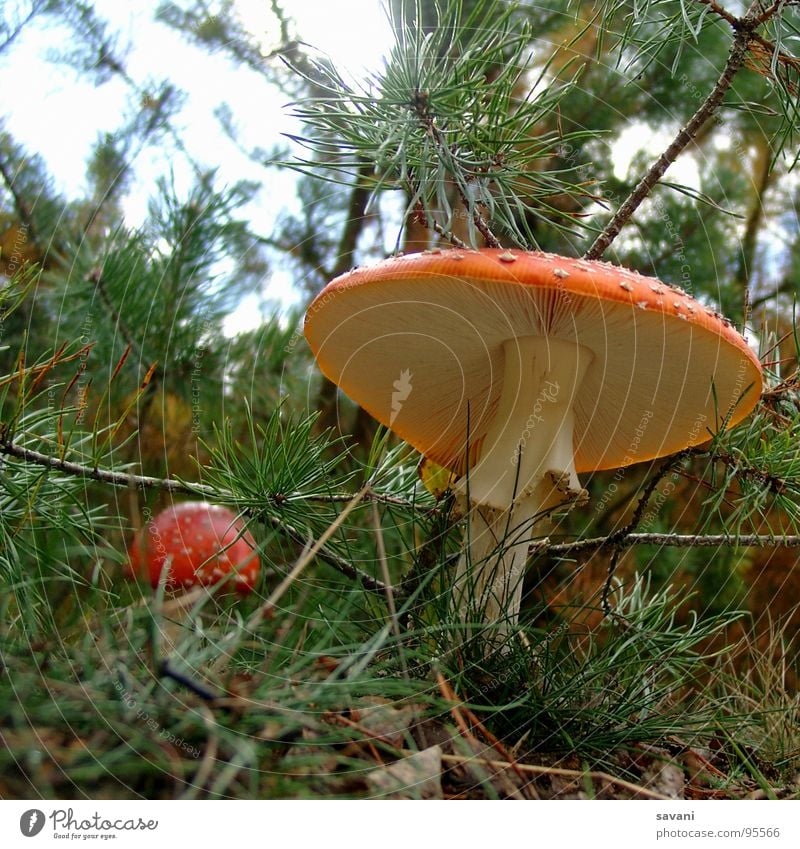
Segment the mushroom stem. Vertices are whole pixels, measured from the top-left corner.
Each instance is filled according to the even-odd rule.
[[[573,342],[543,336],[508,339],[503,346],[504,378],[497,410],[481,447],[479,459],[459,486],[470,502],[470,515],[466,541],[457,571],[457,603],[461,621],[474,621],[476,612],[485,621],[502,620],[499,630],[508,633],[517,623],[522,593],[522,582],[529,545],[554,507],[584,502],[587,496],[578,481],[574,460],[573,433],[573,406],[593,353]]]

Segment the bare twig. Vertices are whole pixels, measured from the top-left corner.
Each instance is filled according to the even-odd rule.
[[[737,18],[723,7],[715,0],[696,0],[699,4],[706,5],[715,14],[724,20],[734,28],[738,23],[738,18]]]
[[[607,574],[601,597],[601,606],[605,616],[609,616],[612,612],[609,601],[612,581],[622,552],[622,547],[614,542],[623,540],[631,535],[639,525],[646,510],[651,496],[662,479],[691,452],[691,448],[668,458],[647,483],[634,511],[632,518],[623,528],[609,535],[609,544],[614,546],[607,570]]]
[[[680,153],[691,143],[700,129],[719,107],[736,74],[744,64],[753,32],[753,25],[751,21],[734,19],[735,33],[726,64],[714,88],[692,117],[642,178],[605,228],[585,254],[584,259],[599,259],[611,244],[642,202],[649,194]]]
[[[630,521],[621,529],[611,534],[610,538],[614,541],[621,540],[631,535],[639,525],[646,510],[651,496],[664,477],[693,452],[693,448],[688,448],[666,459],[644,488]]]
[[[121,487],[130,487],[136,489],[157,489],[167,492],[206,495],[215,495],[214,490],[200,484],[189,484],[176,480],[130,474],[101,469],[96,466],[88,466],[23,447],[9,441],[1,441],[0,446],[0,454],[14,458],[71,476],[83,478]]]
[[[756,27],[768,21],[778,13],[781,6],[785,5],[785,0],[775,0],[770,6],[765,9],[759,14],[754,16],[753,22]]]
[[[615,613],[610,604],[610,597],[613,578],[623,549],[618,545],[614,547],[607,569],[606,576],[601,595],[601,609],[604,616],[611,617]]]
[[[603,772],[583,771],[556,767],[535,765],[524,763],[517,763],[517,767],[521,772],[535,775],[546,776],[550,775],[585,780],[586,778],[611,784],[626,789],[635,794],[652,799],[667,800],[669,797]],[[466,756],[442,754],[442,762],[459,765],[473,763],[496,769],[509,769],[512,765],[506,762]]]
[[[304,553],[266,600],[248,621],[246,630],[252,630],[270,610],[272,610],[285,593],[313,559],[320,554],[325,544],[336,532],[350,513],[361,502],[368,491],[369,485],[365,484],[356,494],[324,532]]]
[[[458,248],[465,249],[469,247],[460,238],[453,233],[446,230],[437,222],[433,220],[432,225],[433,230],[438,234],[449,241],[453,245]]]
[[[734,536],[724,534],[708,535],[685,535],[673,533],[630,533],[624,528],[606,536],[558,544],[541,541],[536,542],[530,553],[547,553],[557,556],[565,556],[617,546],[625,548],[637,545],[658,545],[676,547],[717,547],[733,545],[743,547],[800,547],[800,535],[747,534]],[[158,489],[166,492],[205,496],[217,500],[228,495],[205,485],[111,471],[83,465],[22,447],[8,441],[0,441],[0,454],[15,458],[65,474],[116,486],[134,489]],[[348,577],[361,583],[367,590],[386,596],[386,587],[382,582],[368,575],[329,550],[322,548],[317,553],[318,558]],[[258,516],[281,534],[304,546],[308,543],[307,535],[274,515]],[[369,491],[355,494],[359,500],[383,501],[387,498]],[[354,496],[331,496],[328,500],[351,502]],[[325,500],[324,496],[313,496],[308,500]],[[301,495],[291,497],[299,501],[305,498]]]
[[[608,536],[581,540],[570,543],[548,544],[538,540],[531,550],[533,554],[545,553],[560,556],[566,556],[603,549],[613,546],[628,547],[639,545],[655,545],[675,547],[721,547],[725,546],[746,547],[785,547],[796,548],[800,547],[800,535],[741,534],[737,535],[720,534],[704,535],[669,533],[632,533],[621,539],[612,539]]]

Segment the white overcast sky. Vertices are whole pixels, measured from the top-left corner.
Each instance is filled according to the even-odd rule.
[[[180,34],[153,19],[158,0],[121,3],[117,0],[95,0],[96,11],[119,35],[119,47],[130,46],[125,69],[142,88],[149,79],[167,79],[187,95],[186,105],[175,121],[189,152],[201,165],[217,167],[220,184],[246,178],[267,182],[267,188],[248,209],[256,232],[267,232],[279,198],[291,201],[294,177],[255,165],[225,137],[213,112],[220,104],[227,104],[241,129],[244,146],[268,148],[281,141],[281,133],[298,129],[288,116],[284,94],[271,90],[257,74],[189,44]],[[129,87],[117,78],[97,87],[67,67],[47,62],[48,52],[67,49],[64,29],[33,23],[0,62],[1,119],[17,141],[44,158],[58,190],[69,199],[82,197],[87,157],[99,134],[119,128],[132,99]],[[296,21],[298,34],[307,42],[328,55],[338,65],[360,75],[367,69],[377,70],[392,41],[384,8],[378,0],[284,0],[283,10]],[[145,220],[148,197],[153,194],[157,176],[173,172],[178,189],[187,189],[193,180],[189,166],[180,155],[164,147],[147,151],[136,160],[134,186],[125,206],[127,223],[134,228]],[[238,0],[236,6],[251,33],[262,34],[266,50],[276,41],[267,0]],[[296,299],[289,278],[277,272],[267,284],[265,296],[286,306]],[[253,303],[243,304],[230,329],[259,321]]]
[[[266,183],[247,211],[257,232],[268,232],[276,209],[293,201],[293,174],[266,170],[250,161],[221,131],[213,110],[227,103],[239,127],[244,146],[268,148],[281,140],[281,132],[297,130],[285,108],[285,95],[268,88],[257,74],[189,44],[180,34],[153,19],[158,0],[94,0],[97,13],[119,34],[121,47],[129,45],[126,68],[138,85],[145,89],[148,79],[167,79],[187,95],[186,103],[175,123],[191,156],[204,166],[217,166],[220,184],[248,178]],[[83,195],[87,156],[99,133],[118,129],[131,102],[131,89],[118,78],[98,87],[65,66],[46,62],[49,51],[67,48],[64,29],[34,24],[0,61],[0,116],[17,141],[44,158],[58,190],[71,199]],[[368,70],[378,70],[391,44],[391,33],[381,0],[283,0],[283,8],[295,21],[299,37],[330,56],[336,65],[360,77]],[[188,190],[193,178],[186,160],[168,146],[146,150],[135,162],[135,181],[125,207],[127,222],[132,228],[142,223],[158,176],[173,172],[178,190]],[[251,33],[262,35],[267,50],[277,42],[267,0],[237,0],[236,7]],[[617,176],[623,177],[637,149],[656,141],[651,130],[634,121],[614,146]],[[289,274],[277,269],[265,286],[264,297],[285,307],[298,299]],[[261,320],[255,296],[242,304],[228,324],[229,332],[255,325]],[[670,171],[670,178],[696,186],[698,169],[690,157],[683,157]]]

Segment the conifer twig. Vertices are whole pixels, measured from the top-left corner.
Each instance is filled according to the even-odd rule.
[[[675,547],[717,547],[735,545],[745,547],[800,547],[800,535],[742,534],[735,536],[724,534],[630,533],[623,529],[609,535],[566,543],[551,543],[537,540],[535,552],[564,556],[616,546],[629,547],[636,545],[659,545]],[[19,446],[8,440],[1,440],[0,454],[69,475],[127,488],[158,489],[165,492],[204,496],[219,500],[220,492],[202,484],[117,472],[84,465]],[[382,582],[362,572],[343,558],[323,548],[317,556],[346,576],[358,581],[368,590],[385,596],[386,588]],[[274,529],[301,545],[306,545],[308,540],[300,531],[276,516],[270,515],[263,517]],[[364,500],[382,500],[379,494],[368,492],[360,496]],[[352,496],[332,497],[337,500],[351,500]]]
[[[587,771],[535,764],[521,763],[517,762],[517,768],[523,772],[533,775],[566,777],[579,781],[591,780],[614,785],[625,789],[636,795],[658,800],[671,800],[669,797],[623,779],[606,772],[592,771]],[[441,756],[443,763],[449,763],[459,765],[477,764],[495,769],[509,769],[512,765],[508,762],[477,757],[445,753]]]
[[[725,67],[711,92],[694,114],[639,182],[619,208],[614,216],[584,255],[584,259],[595,260],[602,256],[640,205],[648,196],[670,166],[692,141],[700,129],[719,107],[736,74],[744,64],[755,24],[752,20],[745,18],[731,24],[735,32]]]
[[[536,553],[546,553],[562,556],[603,549],[612,546],[629,547],[637,545],[657,545],[675,547],[720,547],[727,546],[750,547],[779,547],[800,548],[800,535],[744,534],[735,535],[723,534],[638,533],[632,533],[620,539],[613,539],[609,536],[592,538],[566,543],[549,544],[538,540],[534,548]]]
[[[159,478],[111,471],[81,464],[19,446],[8,440],[1,440],[0,445],[0,454],[68,475],[130,489],[157,489],[164,492],[203,496],[212,499],[219,499],[220,492],[210,487],[197,483],[190,484],[179,480]],[[351,579],[359,582],[366,590],[385,596],[387,589],[383,582],[362,571],[345,559],[323,547],[317,553],[318,558]],[[287,522],[273,515],[258,516],[275,530],[305,548],[308,543],[307,536]]]
[[[601,597],[601,605],[604,615],[609,616],[612,612],[609,601],[611,590],[611,585],[622,551],[621,545],[615,543],[628,537],[635,531],[642,519],[649,503],[650,498],[661,480],[693,450],[687,449],[667,459],[648,482],[643,491],[630,520],[623,528],[609,535],[609,544],[614,546],[607,570],[607,574]]]
[[[365,484],[319,538],[311,545],[305,547],[301,555],[293,566],[269,596],[249,617],[241,633],[254,632],[263,619],[272,611],[291,586],[300,576],[305,569],[324,549],[325,543],[337,532],[353,509],[361,502],[369,488],[369,484]],[[229,648],[217,658],[211,667],[212,672],[217,672],[225,665],[233,650]]]

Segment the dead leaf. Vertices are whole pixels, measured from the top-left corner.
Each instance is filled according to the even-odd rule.
[[[685,777],[683,769],[675,763],[662,761],[654,759],[650,765],[642,772],[641,783],[643,787],[673,799],[684,799]]]
[[[441,782],[442,762],[442,749],[438,746],[432,746],[389,765],[372,771],[366,775],[367,786],[370,792],[383,798],[400,799],[443,799]]]

